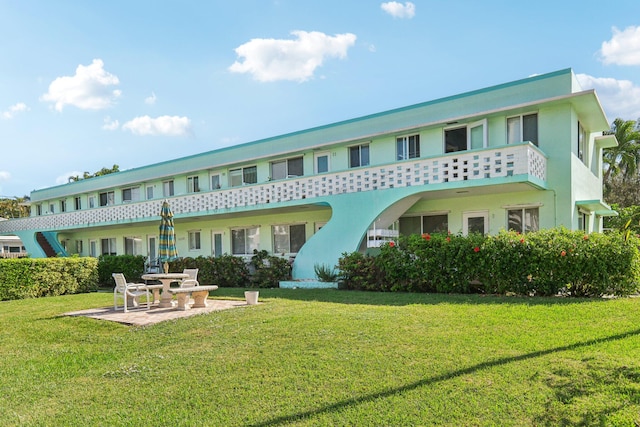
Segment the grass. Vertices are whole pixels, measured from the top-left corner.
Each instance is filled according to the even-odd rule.
[[[236,426],[325,425],[576,426],[585,425],[636,426],[640,424],[640,299],[597,300],[371,293],[329,290],[260,290],[262,305],[213,313],[144,327],[129,327],[105,321],[60,315],[69,311],[110,305],[112,294],[97,293],[0,303],[0,425],[7,425],[109,425]],[[241,289],[219,289],[216,297],[241,298]]]

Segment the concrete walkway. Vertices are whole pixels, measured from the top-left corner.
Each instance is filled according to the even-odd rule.
[[[130,310],[125,314],[122,309],[115,311],[113,306],[102,308],[97,308],[72,312],[64,313],[64,315],[71,316],[83,316],[101,320],[112,321],[128,325],[143,326],[152,325],[163,321],[183,318],[195,315],[209,313],[213,311],[217,311],[235,308],[248,307],[246,301],[236,300],[225,300],[207,299],[207,307],[199,308],[194,308],[184,311],[177,310],[174,308],[161,308],[157,306],[152,306],[150,310],[146,310],[146,307]]]

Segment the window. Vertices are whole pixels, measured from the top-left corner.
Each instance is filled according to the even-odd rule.
[[[273,253],[297,253],[303,246],[306,240],[305,224],[298,224],[296,225],[279,225],[273,226]]]
[[[139,187],[133,187],[131,188],[123,189],[122,192],[122,198],[123,202],[131,202],[140,200],[140,191]]]
[[[152,200],[154,197],[154,188],[153,186],[150,186],[146,187],[146,196],[147,200]]]
[[[216,257],[220,257],[222,254],[222,244],[223,234],[220,232],[214,232],[216,231],[212,232],[212,247],[213,255]]]
[[[586,164],[586,138],[587,140],[586,131],[579,121],[578,123],[578,138],[577,153],[578,157],[582,162]]]
[[[233,255],[248,255],[253,254],[253,250],[259,250],[259,227],[248,227],[250,228],[236,229],[231,230],[232,244],[232,251]]]
[[[329,153],[316,153],[315,156],[315,173],[320,174],[320,173],[324,173],[329,171],[329,157],[330,159]]]
[[[104,238],[106,239],[101,239],[101,255],[117,255],[116,248],[116,239],[114,238]]]
[[[89,243],[89,256],[93,257],[97,257],[97,241],[95,240],[90,240]]]
[[[445,129],[445,153],[449,153],[453,152],[464,151],[467,149],[467,127],[461,127],[453,129]]]
[[[235,169],[229,171],[229,186],[233,187],[257,183],[257,166],[252,166],[243,168]]]
[[[141,255],[142,251],[142,239],[139,237],[124,237],[125,255]]]
[[[83,241],[81,240],[77,240],[75,241],[76,245],[76,253],[78,254],[82,254],[83,252]]]
[[[82,209],[81,197],[75,197],[74,202],[74,209],[77,211]]]
[[[525,233],[539,230],[539,208],[526,208],[510,209],[507,211],[508,221],[508,229],[516,232]]]
[[[365,144],[356,146],[349,147],[349,154],[350,156],[349,161],[349,165],[351,168],[364,166],[368,166],[370,161],[369,156],[369,144]]]
[[[190,193],[198,192],[200,191],[199,184],[199,177],[197,176],[192,176],[187,178],[187,191]]]
[[[537,146],[538,144],[538,117],[537,113],[507,118],[507,143],[510,144],[528,141]]]
[[[439,215],[433,215],[423,216],[422,221],[423,226],[422,231],[424,233],[448,233],[448,214],[441,214]]]
[[[89,208],[95,208],[96,204],[95,205],[96,200],[95,196],[89,196],[88,200],[89,204]]]
[[[462,126],[455,127],[444,130],[445,153],[464,151],[471,149],[479,149],[486,148],[488,139],[487,130],[487,123],[485,119]]]
[[[151,264],[155,264],[157,255],[157,242],[156,244],[157,238],[154,236],[148,236],[147,242],[148,254],[149,261]]]
[[[397,153],[397,160],[405,160],[420,157],[420,139],[419,135],[413,135],[411,136],[399,137],[396,139]]]
[[[488,211],[478,211],[474,212],[463,212],[463,235],[467,235],[472,233],[487,234],[489,231],[489,216]]]
[[[201,234],[199,230],[194,230],[196,231],[189,231],[188,234],[188,238],[189,250],[200,250],[201,248]]]
[[[114,205],[114,192],[105,192],[99,194],[99,200],[100,206],[110,206]]]
[[[404,235],[430,233],[448,233],[448,214],[435,214],[412,217],[401,217],[399,220],[399,230],[400,234]]]
[[[67,205],[66,200],[61,200],[60,203],[60,212],[66,212],[67,208]]]
[[[41,204],[37,204],[36,207],[36,214],[37,216],[41,216],[42,214],[42,206]]]
[[[167,181],[163,182],[163,196],[165,197],[169,197],[174,195],[174,180],[169,180],[171,181]]]
[[[211,175],[211,190],[221,189],[220,175],[218,174],[214,174],[216,175]]]
[[[589,231],[589,220],[590,214],[583,211],[579,211],[578,214],[578,229],[582,231]]]
[[[271,179],[275,180],[286,179],[284,178],[303,176],[303,157],[298,157],[296,158],[289,159],[273,162],[271,164]]]

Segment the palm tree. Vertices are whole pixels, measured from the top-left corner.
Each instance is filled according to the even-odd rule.
[[[603,156],[603,162],[605,166],[604,179],[604,183],[609,183],[611,178],[615,177],[621,173],[623,180],[633,177],[636,173],[640,164],[640,119],[637,123],[631,120],[625,121],[620,118],[615,118],[611,131],[614,133],[618,142],[618,146],[605,149]]]

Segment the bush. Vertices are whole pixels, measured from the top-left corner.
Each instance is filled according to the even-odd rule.
[[[264,250],[258,251],[254,249],[254,254],[249,264],[253,267],[254,272],[251,276],[251,282],[255,287],[264,288],[272,288],[279,287],[279,282],[291,279],[291,268],[289,263],[286,259],[270,255]]]
[[[344,287],[350,289],[388,291],[478,293],[513,293],[523,295],[555,295],[559,293],[576,296],[628,295],[638,290],[640,279],[640,259],[638,251],[639,240],[633,236],[626,237],[618,233],[586,235],[582,232],[559,228],[524,234],[502,231],[497,236],[428,234],[400,237],[398,244],[393,243],[382,246],[378,256],[370,257],[357,253],[343,254],[338,265]]]
[[[88,292],[96,290],[98,279],[97,266],[98,262],[95,258],[85,257],[72,257],[70,258],[35,258],[9,259],[0,261],[0,300],[8,300]]]
[[[98,280],[101,285],[106,285],[113,286],[114,282],[112,277],[112,273],[123,273],[128,282],[141,282],[141,277],[144,273],[144,266],[146,258],[140,255],[119,255],[115,256],[111,255],[103,255],[98,258]]]
[[[317,264],[317,262],[314,266],[314,271],[319,281],[326,282],[336,282],[338,278],[338,273],[335,268],[324,264]]]
[[[367,255],[357,252],[351,253],[343,253],[339,260],[338,267],[340,274],[341,287],[348,289],[359,290],[381,290],[382,286],[378,280],[380,277],[380,270],[376,263],[376,257]]]
[[[198,280],[201,284],[212,285],[216,285],[222,287],[245,287],[249,282],[249,271],[243,259],[235,256],[225,254],[219,257],[198,257],[194,258],[186,257],[169,263],[170,271],[180,272],[187,268],[199,268]]]

